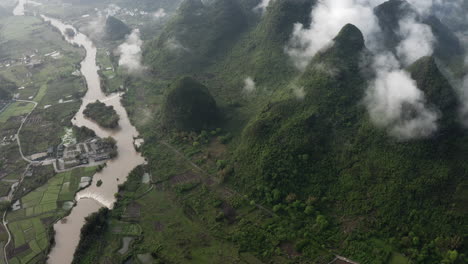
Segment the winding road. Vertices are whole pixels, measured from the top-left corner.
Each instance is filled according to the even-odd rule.
[[[21,146],[20,135],[21,130],[23,127],[23,126],[31,114],[36,108],[38,104],[38,103],[34,101],[22,100],[15,100],[18,102],[23,102],[30,103],[34,104],[34,105],[33,109],[29,112],[23,120],[16,134],[16,138],[19,149],[20,154],[22,158],[22,159],[31,164],[37,164],[40,162],[37,162],[30,160],[24,156]]]

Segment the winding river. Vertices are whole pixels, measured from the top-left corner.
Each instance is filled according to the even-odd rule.
[[[72,121],[77,126],[84,126],[94,130],[99,137],[106,137],[111,136],[117,141],[118,151],[118,155],[116,159],[108,162],[106,167],[100,172],[95,174],[93,180],[94,183],[101,179],[103,182],[102,186],[98,187],[94,184],[78,193],[75,198],[77,205],[72,209],[71,214],[54,225],[56,233],[55,238],[56,245],[49,254],[48,264],[64,264],[71,263],[74,252],[79,242],[81,228],[84,223],[84,218],[103,207],[112,208],[115,201],[114,195],[118,190],[118,185],[124,182],[132,169],[139,165],[144,163],[144,159],[134,148],[134,138],[138,136],[138,132],[130,122],[126,111],[120,102],[120,95],[116,94],[107,96],[102,92],[100,85],[100,80],[96,63],[96,48],[91,40],[86,36],[78,31],[70,25],[65,24],[59,20],[43,16],[42,17],[45,21],[49,22],[60,31],[70,44],[76,44],[83,47],[86,51],[86,56],[81,63],[81,71],[86,81],[88,89],[80,109]],[[84,117],[83,112],[87,104],[98,100],[108,105],[112,105],[120,116],[120,128],[116,130],[107,130],[102,128],[90,120]],[[67,28],[71,28],[77,33],[75,37],[71,38],[66,37],[65,32]]]

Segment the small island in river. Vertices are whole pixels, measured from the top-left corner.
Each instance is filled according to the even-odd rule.
[[[119,124],[119,116],[115,110],[113,106],[108,106],[103,103],[97,100],[96,102],[88,104],[83,112],[86,117],[91,119],[99,124],[101,127],[113,129],[117,128]]]

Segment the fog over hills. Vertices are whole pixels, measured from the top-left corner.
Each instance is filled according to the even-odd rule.
[[[27,7],[35,11],[55,14],[89,36],[96,51],[97,84],[101,87],[100,109],[113,103],[121,126],[105,132],[117,136],[115,141],[104,139],[119,147],[125,144],[114,161],[98,166],[94,178],[100,180],[84,191],[90,199],[107,190],[107,184],[115,185],[115,204],[97,211],[86,219],[72,263],[368,263],[397,264],[412,263],[457,264],[468,263],[468,72],[468,6],[464,0],[154,0],[104,0],[100,1],[64,0],[65,4],[41,0],[43,6]],[[0,67],[0,101],[10,105],[19,85],[16,79],[24,69],[12,71]],[[146,161],[135,167],[126,179],[113,177],[127,168],[123,159],[130,154],[140,155]],[[33,247],[25,237],[25,246],[14,244],[8,254],[23,264],[22,252]],[[70,130],[79,138],[89,138],[95,125]],[[81,66],[68,66],[77,78],[87,70]],[[118,136],[132,125],[139,131],[125,138]],[[8,32],[0,38],[0,47],[14,43],[2,40],[15,34]],[[106,121],[103,111],[97,109],[94,120]],[[72,158],[85,162],[83,150]],[[50,79],[42,87],[60,87]],[[78,94],[71,102],[85,103]],[[60,221],[60,229],[74,226]],[[80,210],[71,209],[71,217]],[[28,120],[17,117],[5,120]],[[48,110],[40,103],[41,112]]]

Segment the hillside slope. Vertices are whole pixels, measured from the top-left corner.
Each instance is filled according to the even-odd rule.
[[[438,133],[422,139],[400,140],[392,137],[387,130],[374,124],[363,101],[375,74],[375,69],[365,63],[376,58],[365,46],[365,39],[359,28],[351,24],[345,25],[331,44],[317,54],[303,72],[297,69],[284,51],[293,31],[294,23],[310,24],[310,15],[316,1],[300,0],[272,1],[263,14],[251,10],[260,1],[222,0],[210,1],[186,0],[161,34],[145,45],[144,57],[151,70],[150,78],[142,80],[136,78],[124,100],[133,119],[137,124],[148,111],[150,118],[140,126],[146,142],[142,149],[150,161],[147,170],[157,175],[155,182],[162,182],[161,193],[172,199],[192,222],[210,227],[206,232],[232,244],[241,256],[245,252],[267,263],[329,263],[331,255],[339,254],[362,263],[397,263],[395,259],[418,263],[464,263],[468,254],[466,201],[468,138],[458,119],[459,101],[453,88],[440,69],[461,57],[463,51],[457,38],[435,17],[422,17],[404,1],[390,0],[375,9],[388,49],[394,52],[402,37],[397,34],[402,15],[414,15],[416,21],[430,27],[437,40],[434,56],[421,58],[401,71],[411,77],[422,95],[422,103],[437,114]],[[186,74],[210,92],[225,121],[217,128],[205,126],[176,127],[165,129],[165,102],[174,82]],[[159,260],[175,260],[170,247],[156,253]],[[180,245],[187,256],[204,257],[190,251],[196,247],[186,241]],[[402,109],[402,115],[413,116],[415,109]],[[145,240],[164,242],[157,234]]]

